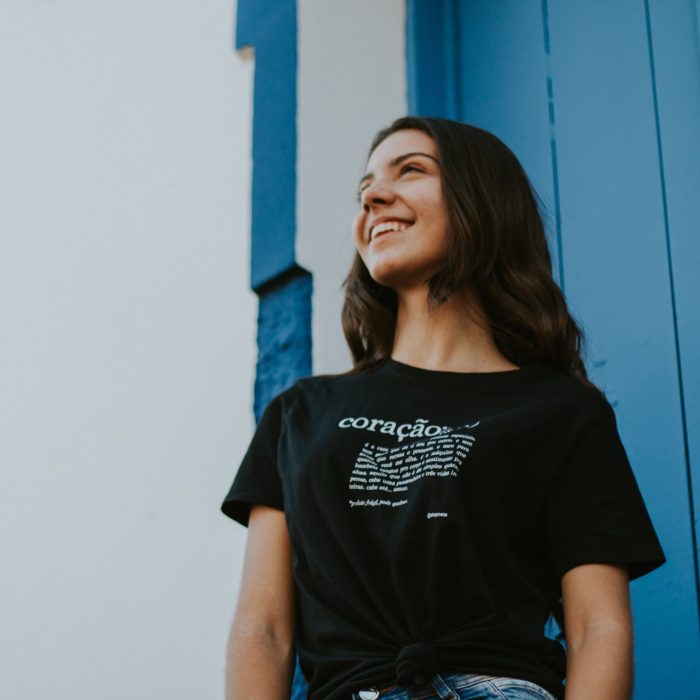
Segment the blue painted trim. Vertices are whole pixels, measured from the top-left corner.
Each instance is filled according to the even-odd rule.
[[[296,0],[238,0],[235,43],[237,50],[254,45],[255,53],[252,140],[252,199],[250,284],[260,298],[258,324],[258,358],[255,391],[254,411],[257,419],[269,400],[299,377],[311,374],[311,319],[312,281],[310,273],[298,266],[295,260],[296,210],[297,12]]]
[[[236,48],[255,46],[252,154],[253,158],[252,191],[251,287],[257,291],[266,283],[294,266],[296,213],[296,115],[297,35],[296,0],[239,0],[237,9]]]
[[[311,375],[312,321],[312,308],[313,280],[311,275],[306,273],[293,273],[279,278],[260,295],[257,333],[258,351],[254,405],[256,420],[260,417],[269,400],[291,385],[300,377]]]
[[[698,542],[695,524],[697,522],[693,497],[693,488],[686,408],[681,353],[681,346],[678,328],[678,319],[669,225],[668,202],[660,122],[655,65],[649,4],[648,0],[644,0],[645,16],[649,57],[658,160],[660,173],[659,177],[663,212],[664,229],[674,336],[676,366],[679,391],[679,405],[681,417],[684,454],[688,487],[691,534],[696,595],[696,600],[700,606],[700,567],[698,559]],[[700,607],[696,611],[700,620]]]

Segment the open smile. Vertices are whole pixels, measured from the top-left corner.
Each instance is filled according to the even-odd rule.
[[[373,243],[380,239],[393,234],[399,234],[404,232],[412,227],[412,225],[400,230],[393,230],[383,231],[378,234],[372,238],[371,243]]]

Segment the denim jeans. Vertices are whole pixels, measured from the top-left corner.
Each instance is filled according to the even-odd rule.
[[[448,674],[436,674],[427,685],[415,688],[406,688],[396,685],[384,689],[372,688],[360,689],[352,694],[352,700],[374,700],[378,698],[382,700],[555,700],[554,696],[539,685],[529,681],[505,677],[474,674],[452,673]]]

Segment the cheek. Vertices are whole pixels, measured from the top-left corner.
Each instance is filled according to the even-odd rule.
[[[428,217],[437,234],[447,242],[447,234],[449,223],[447,210],[442,198],[436,197],[428,204],[429,208],[429,213]]]
[[[434,233],[439,234],[446,231],[448,227],[448,216],[446,207],[438,193],[433,193],[432,196],[426,196],[422,198],[420,202],[416,202],[415,211],[419,219],[427,227]]]
[[[424,189],[419,192],[415,192],[411,198],[411,204],[417,216],[427,221],[442,222],[447,218],[447,211],[446,204],[443,198],[441,188],[436,186],[429,189]]]
[[[360,211],[354,218],[352,222],[352,233],[355,244],[358,247],[364,244],[363,240],[364,230],[367,215],[364,211]]]

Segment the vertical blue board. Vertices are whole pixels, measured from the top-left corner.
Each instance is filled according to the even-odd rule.
[[[636,626],[636,698],[696,695],[700,669],[695,558],[681,392],[679,383],[673,308],[673,289],[666,242],[663,182],[658,146],[654,96],[655,86],[649,51],[647,17],[643,0],[619,0],[615,2],[549,3],[552,78],[554,86],[563,250],[567,297],[583,320],[590,338],[592,378],[604,387],[616,410],[621,435],[669,561],[665,566],[631,585]],[[659,668],[674,670],[671,685]]]
[[[587,366],[591,379],[604,389],[616,411],[620,433],[669,562],[664,567],[631,584],[635,631],[635,698],[696,697],[700,672],[700,637],[698,628],[697,521],[700,412],[700,335],[697,276],[692,274],[699,261],[698,196],[700,189],[700,69],[697,16],[691,0],[619,0],[615,3],[505,0],[498,3],[413,0],[408,9],[421,14],[421,22],[408,20],[409,103],[413,113],[457,118],[493,131],[513,149],[552,212],[550,241],[560,283],[573,313],[581,321],[589,343]],[[444,19],[448,5],[459,34],[450,51],[457,68],[430,75],[411,67],[413,54],[427,56],[451,31]],[[439,92],[457,96],[458,110],[448,98],[441,107],[438,102]],[[440,90],[421,81],[446,82]]]
[[[253,136],[251,286],[255,290],[294,264],[296,155],[296,87],[297,53],[296,0],[238,0],[236,26],[236,48],[252,45],[255,49],[255,63],[253,109]]]
[[[458,44],[458,28],[454,21],[455,14],[458,8],[459,0],[408,0],[406,18],[407,50],[406,61],[408,78],[409,92],[408,98],[410,114],[427,116],[437,115],[452,119],[458,119],[458,95],[460,87],[458,65],[455,52]],[[432,37],[432,42],[422,41],[427,36]]]
[[[295,0],[238,0],[236,23],[236,48],[255,46],[252,158],[251,286],[260,298],[258,333],[259,352],[255,388],[255,416],[259,416],[269,400],[299,377],[311,375],[311,275],[295,262],[296,190],[296,137],[297,9]]]
[[[695,0],[650,0],[647,4],[650,49],[655,77],[657,116],[657,133],[664,187],[665,223],[671,276],[673,283],[679,377],[682,392],[688,473],[692,496],[691,515],[695,524],[695,574],[698,575],[700,532],[700,293],[698,287],[698,269],[700,261],[700,7]]]

